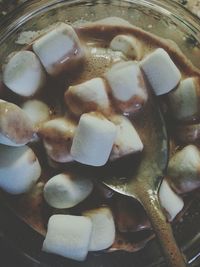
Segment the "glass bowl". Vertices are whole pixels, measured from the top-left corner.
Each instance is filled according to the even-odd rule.
[[[19,7],[6,18],[0,28],[0,60],[2,63],[9,53],[22,48],[17,41],[20,34],[25,31],[38,31],[58,21],[64,21],[68,23],[76,24],[85,21],[93,21],[111,16],[115,16],[123,18],[135,25],[143,29],[162,37],[170,39],[175,41],[187,57],[192,61],[194,65],[200,68],[200,24],[199,20],[183,7],[173,1],[167,0],[124,0],[126,1],[114,0],[109,1],[103,0],[43,0],[27,1],[27,2]],[[19,217],[7,201],[4,195],[2,195],[0,209],[1,215],[0,226],[2,230],[2,238],[24,256],[28,262],[26,266],[49,266],[56,267],[67,266],[71,267],[75,266],[86,267],[119,267],[123,266],[130,267],[146,267],[165,266],[165,265],[155,240],[150,241],[145,248],[135,253],[130,253],[122,251],[107,253],[90,253],[86,261],[82,263],[69,260],[53,255],[49,255],[41,252],[43,237],[23,221]],[[189,266],[200,266],[200,201],[199,192],[183,219],[178,225],[175,225],[177,242],[184,252],[186,256]]]

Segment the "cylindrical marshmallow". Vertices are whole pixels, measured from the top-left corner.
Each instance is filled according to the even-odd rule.
[[[77,35],[71,26],[64,23],[62,23],[51,31],[47,33],[43,36],[36,40],[33,45],[33,50],[39,58],[42,63],[48,74],[52,75],[56,75],[61,73],[66,70],[71,70],[83,61],[84,53]]]
[[[114,141],[116,137],[117,131],[117,127],[111,122],[104,117],[104,116],[99,113],[91,112],[93,113],[87,113],[82,115],[79,122],[78,126],[76,130],[71,149],[71,154],[74,159],[79,162],[87,165],[96,166],[100,166],[104,165],[107,161],[110,155]]]
[[[34,131],[34,126],[30,119],[22,109],[21,109],[16,105],[12,103],[4,101],[0,101],[0,143],[3,144],[11,146],[20,146],[26,144],[32,140],[33,140],[35,132]]]
[[[71,156],[70,152],[73,136],[74,138],[75,130],[76,126],[74,122],[68,119],[62,118],[59,118],[51,120],[43,124],[39,130],[39,134],[42,138],[45,149],[48,156],[52,159],[57,162],[64,163],[73,161],[73,159]]]
[[[104,75],[109,84],[112,94],[116,101],[118,106],[122,111],[127,112],[133,112],[139,110],[146,102],[148,97],[145,82],[143,76],[138,64],[133,61],[126,62],[121,62],[113,65],[113,67]]]
[[[90,218],[92,222],[93,227],[92,228],[92,232],[90,241],[89,246],[89,251],[97,251],[101,250],[106,249],[112,245],[115,239],[115,225],[112,213],[110,209],[106,207],[101,207],[103,208],[98,208],[96,209],[83,212],[83,215]]]
[[[169,161],[168,170],[167,175],[168,173],[170,185],[179,193],[186,193],[191,191],[199,187],[200,187],[200,153],[197,147],[193,145],[188,145],[181,150],[175,153]]]
[[[53,207],[62,209],[65,208],[70,208],[74,206],[75,206],[86,198],[91,192],[93,188],[93,183],[89,179],[82,177],[76,177],[75,175],[64,173],[57,175],[52,178],[45,184],[44,191],[44,197],[48,204]]]
[[[87,81],[83,83],[77,85],[71,86],[68,88],[65,94],[65,101],[68,107],[72,113],[79,116],[84,113],[92,111],[100,111],[100,112],[108,114],[110,110],[110,105],[108,97],[107,92],[106,84],[102,78],[94,78],[92,79]]]
[[[140,60],[142,56],[142,46],[138,39],[132,36],[128,35],[116,35],[112,40],[110,44],[110,48],[115,51],[120,51],[129,58]]]
[[[200,103],[200,82],[199,78],[195,77],[190,77],[180,82],[179,86],[173,91],[169,93],[168,97],[169,103],[169,109],[172,114],[173,117],[179,120],[186,120],[190,119],[199,113],[200,109],[199,107]]]
[[[41,168],[37,158],[33,151],[27,146],[15,147],[10,147],[1,145],[0,148],[0,187],[9,193],[14,194],[19,194],[24,193],[30,190],[32,186],[36,183],[41,174]]]
[[[173,221],[174,219],[177,215],[183,208],[184,207],[184,203],[181,197],[176,194],[170,187],[167,181],[164,179],[160,187],[159,194],[159,199],[162,207],[166,210],[168,219],[169,221]]]
[[[116,115],[111,118],[111,119],[113,123],[117,126],[117,134],[110,157],[110,160],[114,160],[130,154],[133,153],[139,152],[143,150],[143,144],[135,128],[131,122],[124,116],[120,116]]]
[[[29,100],[25,102],[22,106],[23,111],[27,114],[35,126],[37,126],[46,121],[49,120],[50,116],[50,110],[48,106],[43,102],[35,99],[36,100]]]
[[[45,80],[46,80],[45,73],[39,60],[35,54],[33,52],[29,51],[22,51],[15,53],[8,61],[3,71],[3,81],[8,88],[17,94],[22,96],[27,97],[34,95],[44,84]]]
[[[165,94],[169,92],[177,86],[180,81],[181,77],[181,73],[165,50],[161,48],[159,48],[154,51],[145,57],[140,63],[140,65],[145,74],[145,75],[153,89],[155,94],[157,95],[161,95]]]
[[[72,259],[79,261],[83,261],[86,259],[92,230],[92,223],[90,219],[86,217],[82,216],[62,215],[54,215],[50,217],[48,224],[47,234],[43,244],[43,251],[56,254]]]

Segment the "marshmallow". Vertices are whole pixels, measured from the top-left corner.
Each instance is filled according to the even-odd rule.
[[[116,101],[118,106],[122,111],[127,112],[132,112],[136,111],[142,107],[147,100],[148,96],[147,94],[145,82],[143,78],[143,75],[137,63],[133,61],[127,61],[129,62],[124,62],[116,64],[105,74],[105,78],[106,78],[110,86],[112,94]]]
[[[83,177],[82,178],[76,177],[72,175],[63,173],[55,176],[48,181],[45,185],[44,190],[44,197],[48,204],[53,207],[61,209],[66,208],[70,208],[75,206],[86,198],[91,192],[93,188],[93,184],[90,180]]]
[[[110,44],[110,48],[115,51],[120,51],[129,58],[131,57],[131,58],[135,59],[140,60],[142,56],[142,49],[141,44],[139,41],[139,40],[132,36],[126,35],[116,35],[112,40]]]
[[[133,153],[139,152],[143,150],[143,144],[136,130],[133,125],[126,117],[122,116],[116,116],[118,115],[111,117],[112,122],[117,126],[117,136],[114,142],[113,148],[110,156],[110,160],[114,160],[130,154]]]
[[[145,57],[140,63],[140,65],[145,74],[145,75],[156,95],[161,95],[165,94],[169,92],[177,86],[181,78],[181,73],[173,62],[168,54],[164,49],[160,48],[158,48],[153,52]]]
[[[76,33],[71,26],[64,23],[62,23],[54,29],[38,39],[34,42],[33,46],[33,50],[41,61],[48,74],[53,75],[57,75],[61,73],[66,70],[70,70],[74,67],[78,65],[83,60],[84,54],[80,44],[80,42]]]
[[[179,120],[182,120],[189,119],[196,115],[199,111],[199,97],[200,91],[199,78],[195,77],[190,77],[192,78],[186,78],[185,80],[181,81],[178,87],[168,95],[169,104],[170,110],[172,113],[173,117]]]
[[[93,227],[92,228],[92,232],[90,241],[89,246],[89,251],[97,251],[105,249],[111,246],[113,243],[115,239],[115,225],[112,213],[110,209],[106,207],[101,207],[103,208],[98,208],[96,209],[83,212],[83,215],[91,219]]]
[[[3,144],[11,146],[20,146],[26,144],[31,141],[34,137],[34,128],[32,123],[26,113],[16,105],[15,104],[4,101],[0,101],[0,143]]]
[[[86,217],[81,216],[63,215],[54,215],[50,217],[48,224],[47,234],[43,244],[43,251],[56,254],[72,259],[79,261],[84,261],[87,256],[89,243],[92,230],[92,224],[90,219]]]
[[[45,73],[39,60],[33,52],[29,51],[22,51],[15,53],[8,61],[3,71],[3,81],[6,86],[15,93],[22,96],[27,97],[29,97],[33,95],[43,86],[46,79],[45,77]]]
[[[46,121],[49,120],[50,116],[50,112],[49,108],[44,102],[37,100],[28,100],[30,101],[26,101],[22,106],[23,111],[27,114],[35,126],[37,126]]]
[[[105,83],[102,78],[95,78],[80,84],[72,86],[69,87],[65,94],[65,101],[67,105],[71,112],[78,116],[79,116],[84,113],[92,111],[100,111],[104,113],[108,114],[110,110],[110,105],[108,97]]]
[[[116,137],[117,131],[117,127],[113,123],[108,120],[102,115],[99,113],[92,112],[92,113],[83,114],[80,119],[78,126],[76,130],[71,149],[71,154],[74,159],[79,162],[87,165],[96,166],[100,166],[104,165],[107,161],[111,152],[114,141]]]
[[[44,146],[46,150],[47,155],[56,162],[65,163],[73,161],[73,159],[71,156],[70,152],[72,141],[72,140],[74,136],[76,125],[71,120],[63,118],[58,118],[49,121],[43,124],[39,130],[39,135],[42,137]]]
[[[0,187],[9,193],[14,194],[19,194],[24,193],[30,190],[32,186],[36,183],[41,174],[41,168],[37,158],[33,151],[27,146],[22,146],[17,148],[15,147],[11,147],[0,145]]]
[[[169,221],[173,221],[174,219],[177,215],[183,208],[184,207],[184,203],[181,197],[176,194],[170,187],[167,181],[164,179],[160,187],[159,194],[159,198],[161,206],[164,208],[167,213],[167,216]]]
[[[200,153],[197,147],[193,145],[188,145],[181,150],[175,153],[172,157],[169,162],[168,169],[168,173],[170,184],[178,193],[186,193],[195,189],[199,187],[200,185]]]

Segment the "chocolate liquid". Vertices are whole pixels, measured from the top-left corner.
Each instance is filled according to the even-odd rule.
[[[64,103],[64,92],[69,85],[74,85],[95,77],[100,77],[115,63],[125,59],[123,55],[118,52],[114,52],[109,49],[109,44],[113,37],[119,34],[124,34],[131,35],[137,38],[141,44],[143,56],[151,52],[158,47],[165,49],[168,53],[181,72],[183,78],[194,76],[200,76],[200,71],[194,67],[191,63],[181,52],[173,42],[155,36],[131,25],[126,23],[113,26],[108,20],[106,23],[102,22],[88,23],[75,29],[82,43],[86,49],[86,58],[84,63],[79,70],[68,75],[66,74],[58,78],[50,78],[46,87],[38,97],[49,104],[52,109],[52,117],[60,116],[65,114],[66,110]],[[43,168],[43,174],[40,182],[44,183],[48,179],[52,176],[64,170],[71,170],[77,172],[83,172],[87,175],[97,177],[110,172],[111,167],[111,171],[119,175],[125,175],[129,176],[129,166],[135,162],[136,167],[141,159],[133,160],[132,156],[119,162],[111,166],[107,165],[102,168],[90,168],[81,166],[78,164],[58,164],[58,169],[54,169],[48,166],[47,160],[41,144],[33,147],[37,155],[41,160]],[[8,196],[12,205],[25,220],[40,232],[44,234],[46,224],[49,216],[56,211],[49,208],[44,202],[41,196],[36,199],[30,196],[31,201],[24,202],[24,198],[29,198],[29,196],[20,196],[12,202],[12,197]],[[138,117],[142,119],[138,113],[138,115],[130,117],[141,137],[145,134],[143,131],[142,123],[137,123]],[[168,255],[174,260],[174,266],[180,267],[185,265],[179,260],[180,264],[176,265],[176,249],[173,256],[169,253],[173,253],[174,244],[170,243],[171,248]],[[19,104],[24,100],[16,98],[12,95],[5,93],[5,98]],[[83,206],[71,210],[69,213],[76,213],[85,208],[89,208],[86,202],[81,204]],[[94,203],[98,206],[107,202],[94,195]],[[164,226],[161,234],[162,238],[168,239],[168,229]],[[151,205],[147,200],[146,205],[156,221],[154,212]],[[161,216],[157,218],[157,224],[163,222],[164,218]],[[32,214],[31,209],[34,209],[34,219]],[[155,202],[157,206],[159,204]],[[23,203],[29,203],[24,205]]]

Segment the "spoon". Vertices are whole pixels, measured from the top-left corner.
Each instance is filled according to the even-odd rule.
[[[158,106],[152,95],[149,95],[149,99],[147,104],[142,112],[140,119],[137,123],[142,130],[142,138],[144,145],[144,149],[139,166],[136,171],[133,163],[129,166],[131,175],[128,175],[120,178],[116,175],[102,180],[104,184],[113,190],[121,194],[137,199],[142,204],[146,211],[156,235],[166,261],[169,267],[182,267],[186,266],[185,260],[175,241],[170,223],[167,220],[160,205],[158,197],[158,193],[167,165],[169,152],[167,135],[163,118]]]

